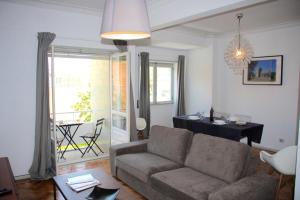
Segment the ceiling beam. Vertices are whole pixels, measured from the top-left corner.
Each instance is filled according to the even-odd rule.
[[[207,18],[248,7],[260,4],[269,2],[275,0],[217,0],[213,1],[201,0],[184,0],[186,1],[178,0],[164,0],[162,5],[161,1],[158,7],[154,2],[149,4],[149,13],[151,28],[152,32],[173,27],[198,20]]]

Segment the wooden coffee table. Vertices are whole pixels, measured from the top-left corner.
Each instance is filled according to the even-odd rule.
[[[66,183],[68,179],[69,178],[82,175],[90,174],[95,178],[99,180],[101,184],[99,186],[102,188],[113,189],[117,188],[121,188],[121,184],[112,177],[104,172],[102,169],[98,168],[97,169],[87,170],[85,170],[78,172],[62,175],[60,175],[53,177],[54,193],[54,199],[56,199],[56,188],[59,188],[58,189],[62,195],[66,200],[86,200],[86,197],[92,192],[93,188],[87,189],[80,192],[76,192],[71,189]]]

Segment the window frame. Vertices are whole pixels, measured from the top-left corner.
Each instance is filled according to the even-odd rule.
[[[175,63],[173,62],[169,62],[155,61],[151,61],[150,59],[149,66],[149,71],[150,71],[150,67],[153,67],[153,102],[150,101],[150,104],[153,105],[159,105],[170,104],[174,104],[174,91],[175,83],[174,85]],[[163,68],[170,68],[171,70],[171,100],[169,101],[157,101],[157,69],[158,67]],[[164,66],[165,64],[169,64],[171,66]],[[162,64],[161,66],[157,66],[160,64]],[[150,82],[150,78],[149,76],[149,80]],[[150,77],[150,72],[149,74]]]

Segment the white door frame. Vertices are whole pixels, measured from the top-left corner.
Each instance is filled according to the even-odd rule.
[[[50,158],[54,157],[55,171],[55,175],[57,172],[57,144],[56,139],[57,135],[56,130],[56,117],[55,100],[55,81],[54,58],[54,45],[51,45],[51,83],[52,101],[52,121],[53,119],[52,125],[52,129],[53,131],[51,137],[51,143],[53,140],[54,146],[54,150],[52,150],[52,154],[55,154],[50,156],[52,157]]]
[[[114,131],[119,131],[119,132],[127,134],[127,141],[125,142],[129,142],[130,140],[130,79],[131,75],[130,64],[130,56],[129,52],[124,52],[122,53],[115,53],[111,55],[110,62],[110,87],[111,111],[111,133],[112,135]],[[112,86],[112,66],[113,58],[116,57],[120,57],[122,56],[126,56],[126,67],[127,71],[126,84],[126,113],[121,112],[113,110],[112,101],[112,93],[113,95]],[[123,117],[126,117],[126,131],[123,130],[113,126],[113,114],[116,114]],[[110,142],[111,142],[112,145],[112,139]]]

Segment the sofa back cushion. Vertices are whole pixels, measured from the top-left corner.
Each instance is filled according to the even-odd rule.
[[[221,138],[205,135],[201,133],[194,135],[191,147],[186,159],[185,164],[186,166],[199,171],[203,173],[225,181],[231,183],[239,179],[242,175],[243,171],[250,149],[247,145],[237,142]]]
[[[192,132],[189,131],[185,129],[171,128],[160,126],[152,126],[151,130],[150,131],[150,135],[148,145],[148,152],[158,155],[178,163],[183,164],[184,162],[187,150],[187,147],[192,137]]]

